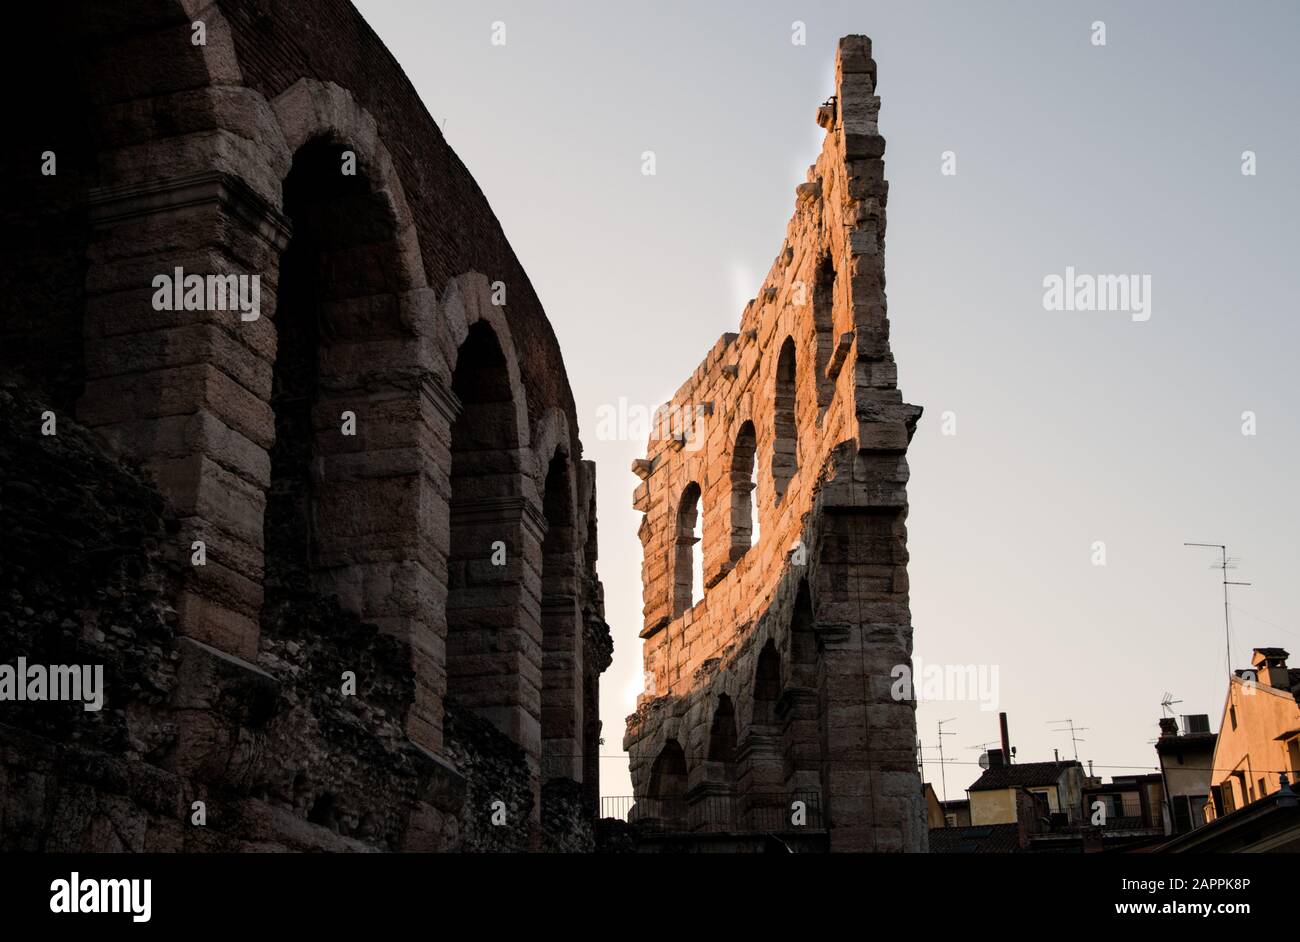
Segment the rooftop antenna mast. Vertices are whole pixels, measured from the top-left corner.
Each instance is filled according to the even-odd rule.
[[[1229,605],[1229,594],[1228,589],[1229,585],[1248,586],[1252,583],[1227,580],[1227,573],[1229,569],[1236,569],[1239,558],[1227,556],[1225,545],[1193,542],[1185,542],[1183,546],[1211,548],[1219,548],[1221,555],[1221,563],[1213,568],[1221,569],[1224,598],[1225,642],[1227,673],[1232,676],[1232,668]]]
[[[1086,742],[1086,740],[1076,736],[1078,732],[1090,729],[1089,727],[1074,727],[1072,719],[1068,718],[1057,721],[1048,721],[1049,724],[1066,724],[1073,744],[1074,754],[1075,761],[1079,761],[1077,746],[1079,742]],[[1058,728],[1055,732],[1064,732],[1067,730]]]
[[[1172,692],[1165,692],[1161,701],[1162,710],[1164,715],[1168,717],[1173,717],[1172,706],[1183,702],[1182,700],[1173,698]]]
[[[943,735],[951,736],[957,734],[950,732],[944,733],[943,726],[947,723],[954,722],[956,718],[951,718],[938,722],[938,746],[940,759],[941,777],[941,785],[943,792],[943,800],[947,802],[946,789],[946,770],[943,755]]]

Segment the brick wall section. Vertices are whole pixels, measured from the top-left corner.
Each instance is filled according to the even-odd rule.
[[[3,160],[6,200],[5,298],[0,369],[45,392],[61,423],[79,422],[158,490],[176,529],[159,547],[174,575],[168,597],[180,650],[205,665],[178,689],[178,765],[204,782],[210,735],[224,718],[201,716],[224,685],[255,690],[275,672],[299,669],[290,645],[304,643],[275,616],[286,603],[329,606],[359,632],[358,670],[403,667],[371,733],[381,741],[400,726],[407,751],[448,772],[444,717],[449,675],[448,624],[471,608],[498,611],[496,635],[455,653],[473,711],[522,750],[530,847],[539,845],[544,778],[572,778],[594,815],[598,763],[573,758],[596,754],[598,675],[609,664],[609,636],[595,564],[594,467],[583,461],[572,397],[554,334],[490,207],[395,61],[347,0],[165,0],[131,5],[85,2],[36,11],[32,41],[49,44],[60,78],[54,98],[68,119],[59,135],[48,120],[29,123]],[[476,448],[477,404],[458,398],[455,376],[472,331],[492,334],[503,432],[491,459],[509,486],[486,496],[452,466]],[[261,316],[248,322],[229,310],[164,310],[154,303],[154,278],[180,267],[187,275],[261,277]],[[571,619],[548,633],[541,617],[546,468],[558,460],[568,469],[571,545],[548,593],[570,607],[546,620]],[[299,361],[320,374],[307,403],[288,424],[284,359],[293,342],[309,346]],[[506,567],[488,563],[493,547],[475,535],[451,552],[454,521],[487,521],[481,535],[508,544]],[[292,579],[264,578],[281,545],[309,546]],[[267,522],[267,494],[303,491],[306,510]],[[320,800],[317,816],[347,821],[351,782]],[[440,822],[413,824],[406,846],[447,846]],[[356,186],[331,188],[344,148],[357,154]],[[312,283],[311,264],[329,272],[329,294],[278,289]],[[271,456],[295,434],[301,435],[288,476]],[[43,176],[35,158],[45,147],[58,150],[59,175]],[[190,542],[206,542],[206,565],[188,565]],[[339,434],[344,409],[356,415],[356,435]],[[308,330],[279,329],[291,324],[326,324],[317,343]],[[192,43],[194,19],[206,26],[206,45]],[[549,753],[542,737],[543,714],[552,717]],[[280,266],[297,249],[308,267]],[[490,297],[495,281],[506,286],[504,304]]]
[[[777,258],[741,319],[740,331],[723,335],[669,403],[668,414],[700,417],[688,434],[651,436],[646,456],[633,465],[641,479],[633,504],[642,514],[646,690],[625,734],[636,794],[653,799],[652,764],[666,742],[675,738],[687,753],[691,801],[726,799],[745,807],[789,802],[796,793],[813,792],[824,805],[832,850],[922,850],[926,841],[919,779],[916,772],[914,705],[890,700],[890,669],[910,662],[911,633],[906,562],[906,450],[921,410],[902,401],[888,339],[884,271],[886,184],[870,41],[851,35],[838,45],[835,98],[818,110],[818,122],[827,129],[822,152],[795,195],[795,211]],[[697,484],[702,505],[703,599],[683,612],[674,597],[688,560],[678,516],[684,491]],[[746,422],[755,427],[759,542],[741,553],[734,530],[743,513],[746,475],[733,470],[733,447]],[[706,753],[710,724],[722,693],[736,705],[740,744],[731,762],[710,761]],[[756,707],[755,674],[759,653],[770,640],[780,654],[782,691],[774,715]],[[779,413],[790,406],[778,372],[781,349],[790,337],[795,355],[793,435]]]

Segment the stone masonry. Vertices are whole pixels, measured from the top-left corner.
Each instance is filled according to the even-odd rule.
[[[90,0],[41,6],[25,39],[50,67],[40,95],[21,96],[15,140],[0,154],[4,242],[0,299],[5,596],[0,602],[2,656],[106,665],[106,708],[96,714],[0,703],[0,850],[501,849],[591,846],[573,822],[594,821],[598,794],[598,679],[612,652],[596,570],[595,470],[583,457],[572,396],[554,332],[488,203],[391,55],[347,0]],[[222,285],[175,310],[157,279],[188,276]],[[235,285],[260,278],[260,309],[234,308]],[[193,801],[206,802],[208,823],[192,823]],[[544,834],[546,821],[563,822],[567,835]],[[46,413],[58,420],[56,434],[41,434]],[[488,821],[499,803],[506,826]]]
[[[883,244],[888,186],[884,179],[875,66],[869,38],[852,35],[839,41],[834,95],[816,111],[826,133],[821,154],[796,192],[795,212],[774,265],[742,315],[739,333],[725,333],[664,409],[644,459],[637,459],[634,505],[642,514],[645,691],[625,733],[636,799],[631,819],[672,832],[717,827],[720,816],[731,830],[800,830],[791,808],[802,800],[808,827],[822,829],[831,851],[925,851],[927,831],[916,761],[914,703],[891,698],[894,667],[910,664],[912,645],[906,538],[908,447],[922,409],[903,402],[889,345]],[[694,556],[702,553],[702,599],[692,595]]]

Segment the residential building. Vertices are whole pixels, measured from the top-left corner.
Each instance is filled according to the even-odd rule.
[[[1002,749],[990,749],[988,753],[989,766],[975,783],[968,788],[970,824],[974,826],[1017,822],[1017,793],[1022,789],[1042,800],[1047,815],[1064,815],[1069,824],[1077,822],[1081,813],[1081,791],[1084,784],[1084,770],[1078,760],[1008,764]]]
[[[1174,717],[1163,717],[1160,721],[1160,735],[1155,744],[1160,765],[1165,797],[1162,816],[1165,833],[1169,835],[1185,833],[1205,824],[1205,806],[1209,801],[1217,735],[1210,731],[1209,717],[1203,714],[1183,716],[1182,730]]]
[[[1288,652],[1280,648],[1255,648],[1251,668],[1234,672],[1231,677],[1213,757],[1210,790],[1212,800],[1205,807],[1208,821],[1223,817],[1281,789],[1281,773],[1287,772],[1292,783],[1300,771],[1300,705],[1295,697],[1300,685],[1300,671],[1287,668]]]

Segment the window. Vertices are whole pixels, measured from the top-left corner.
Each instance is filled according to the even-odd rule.
[[[700,542],[700,487],[693,482],[686,486],[680,500],[677,518],[677,530],[674,548],[674,593],[673,616],[677,617],[689,610],[699,601],[703,582],[702,573],[702,553],[695,553],[695,545]]]
[[[795,346],[792,338],[787,336],[781,348],[777,365],[774,395],[774,438],[772,462],[771,466],[775,492],[774,496],[777,503],[781,500],[790,481],[798,470],[796,380],[797,376]]]
[[[759,538],[757,507],[753,494],[756,488],[755,475],[756,434],[753,423],[746,421],[741,427],[734,444],[731,465],[731,484],[732,488],[731,509],[731,545],[730,560],[734,562],[740,559]]]

